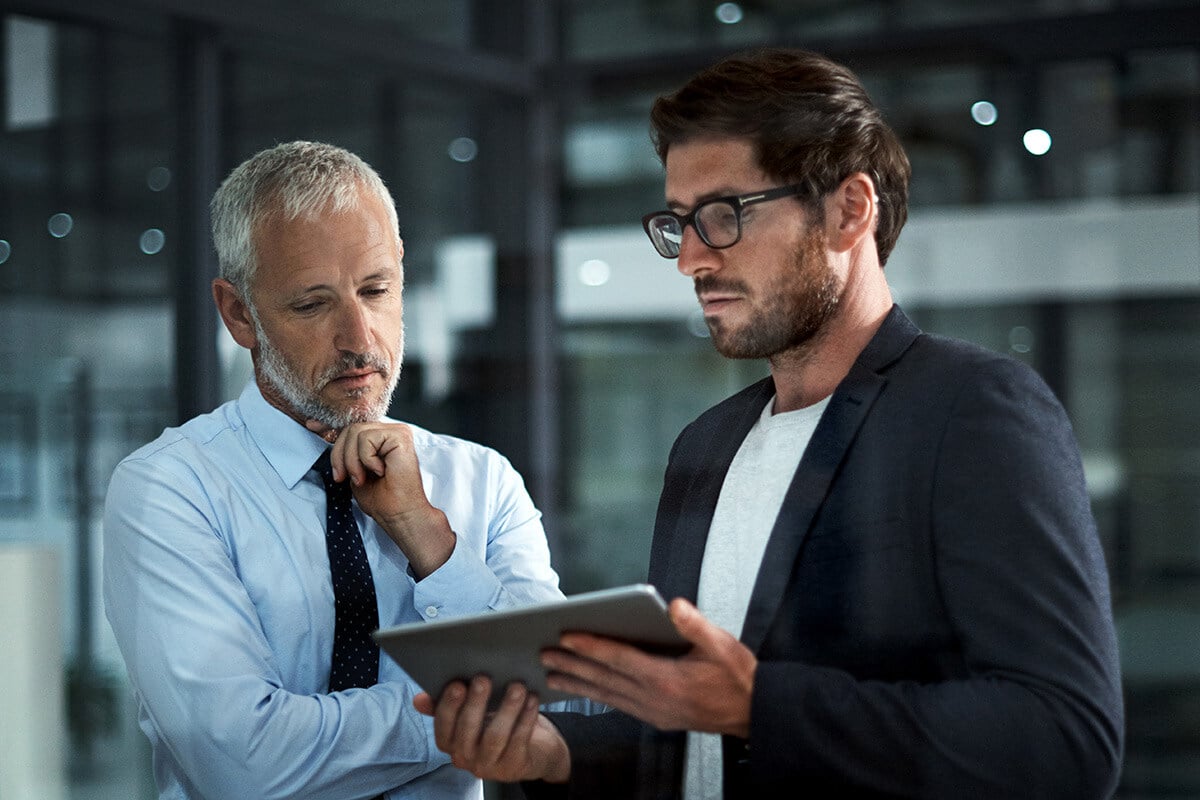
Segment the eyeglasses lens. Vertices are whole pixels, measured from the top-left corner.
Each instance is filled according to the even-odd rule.
[[[675,257],[679,254],[682,241],[682,229],[677,218],[673,216],[661,215],[652,219],[647,227],[651,234],[650,238],[658,252],[665,257]]]
[[[720,248],[729,246],[736,242],[739,236],[739,224],[738,213],[734,206],[726,202],[711,202],[700,207],[696,214],[696,224],[706,241],[711,247]]]

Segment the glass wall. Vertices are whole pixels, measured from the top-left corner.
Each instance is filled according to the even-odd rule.
[[[4,659],[32,659],[31,668],[54,664],[62,673],[37,676],[65,686],[65,781],[41,787],[49,798],[63,785],[86,787],[100,776],[124,771],[131,753],[140,760],[142,744],[129,728],[122,696],[123,670],[98,603],[99,515],[110,472],[121,457],[156,434],[170,421],[173,325],[169,291],[175,266],[171,96],[168,46],[160,39],[26,17],[6,16],[3,22],[7,110],[0,138],[0,315],[3,319],[0,403],[5,422],[0,505],[0,546],[8,568],[3,581],[14,581],[21,558],[48,552],[54,563],[52,583],[34,585],[36,608],[60,608],[58,619],[33,618],[59,632],[62,654],[5,651]],[[25,744],[33,761],[50,759],[52,735]],[[121,794],[133,798],[144,769],[121,779]],[[11,759],[2,770],[12,779],[20,752],[5,748]]]
[[[52,6],[44,17],[4,15],[3,71],[8,102],[0,146],[0,281],[3,448],[0,452],[0,581],[17,593],[29,575],[45,579],[29,615],[12,608],[0,616],[0,648],[18,676],[47,669],[55,687],[14,710],[43,717],[16,726],[13,755],[0,762],[0,795],[124,800],[155,796],[146,742],[137,725],[125,671],[104,617],[99,584],[100,518],[109,475],[119,459],[182,420],[177,410],[205,399],[181,396],[178,374],[192,386],[214,385],[218,401],[236,396],[250,375],[249,359],[220,328],[206,287],[214,266],[203,207],[219,179],[241,160],[281,140],[312,139],[347,146],[376,167],[395,196],[405,246],[407,359],[391,413],[437,431],[470,436],[528,461],[525,430],[505,421],[527,417],[526,332],[495,313],[496,263],[503,257],[510,272],[527,265],[528,157],[521,151],[529,97],[514,88],[528,71],[519,60],[504,60],[488,79],[464,83],[460,68],[470,60],[451,52],[475,47],[489,58],[519,52],[524,16],[486,9],[467,19],[464,2],[428,15],[415,4],[340,18],[345,25],[393,26],[397,41],[428,47],[420,76],[358,53],[359,41],[335,38],[332,52],[304,46],[325,33],[311,27],[258,38],[232,19],[218,34],[211,23],[130,9],[130,18],[68,19]],[[207,318],[195,327],[217,331],[213,341],[193,341],[177,325],[181,310]],[[202,362],[179,357],[212,349],[220,374],[196,382]],[[217,163],[209,175],[195,163],[208,147]],[[525,320],[530,301],[520,296],[512,319]],[[35,641],[29,632],[44,625],[53,630]],[[187,128],[198,119],[215,137]],[[42,752],[29,763],[20,763],[27,749]]]
[[[636,221],[662,203],[662,172],[649,143],[646,116],[653,97],[731,49],[781,40],[825,51],[855,66],[903,140],[915,166],[910,221],[886,270],[900,304],[927,330],[966,338],[1030,362],[1064,400],[1079,439],[1113,582],[1128,706],[1128,751],[1120,798],[1200,797],[1200,431],[1193,409],[1200,406],[1200,49],[1186,35],[1200,27],[1200,2],[1022,2],[719,2],[627,0],[499,3],[488,0],[330,4],[254,0],[244,11],[114,1],[94,10],[50,0],[23,0],[22,14],[4,13],[0,66],[6,105],[0,140],[0,431],[0,568],[49,563],[40,611],[1,617],[7,661],[34,655],[24,635],[45,627],[62,646],[47,664],[62,675],[61,750],[47,749],[45,763],[61,762],[61,780],[45,782],[39,797],[126,798],[155,796],[145,746],[98,597],[99,514],[109,473],[118,459],[180,420],[178,409],[235,396],[249,375],[248,358],[220,330],[203,287],[212,268],[202,205],[222,175],[258,149],[286,139],[325,139],[358,152],[378,169],[396,197],[405,250],[407,361],[392,415],[497,447],[523,472],[545,516],[564,590],[573,593],[643,579],[662,472],[675,435],[703,409],[766,374],[765,363],[726,361],[711,349],[688,282],[650,249]],[[216,352],[215,396],[195,397],[196,362],[179,354]],[[181,43],[209,48],[208,74],[181,65]],[[55,733],[31,722],[17,739]]]

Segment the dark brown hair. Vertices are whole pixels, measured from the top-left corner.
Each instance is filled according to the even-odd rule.
[[[809,189],[801,197],[811,208],[820,209],[820,201],[852,173],[863,172],[874,181],[880,202],[875,238],[881,264],[885,263],[907,218],[908,184],[912,168],[896,135],[886,124],[856,75],[849,69],[815,53],[793,49],[769,48],[731,56],[693,76],[681,89],[656,99],[651,112],[652,139],[664,165],[671,144],[709,136],[747,138],[754,141],[761,169],[780,182],[805,184]]]

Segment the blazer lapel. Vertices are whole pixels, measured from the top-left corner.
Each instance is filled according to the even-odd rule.
[[[684,597],[696,603],[701,565],[711,522],[724,480],[733,459],[746,436],[774,392],[773,382],[768,378],[759,383],[756,390],[747,393],[745,401],[723,419],[713,432],[707,448],[696,456],[695,478],[687,489],[670,546],[671,568],[665,572],[658,587],[665,598]]]
[[[768,541],[753,591],[741,639],[754,653],[759,650],[782,602],[795,561],[816,514],[828,493],[837,470],[871,408],[887,381],[879,372],[902,354],[920,332],[895,305],[875,336],[861,354],[833,395],[807,447],[786,495]]]

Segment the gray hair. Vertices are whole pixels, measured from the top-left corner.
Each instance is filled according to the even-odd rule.
[[[250,289],[258,261],[254,235],[263,223],[273,215],[281,215],[287,221],[328,212],[336,213],[356,208],[360,201],[359,194],[362,189],[374,193],[383,203],[398,241],[398,223],[394,200],[376,171],[356,155],[342,148],[323,143],[295,141],[277,145],[256,154],[235,168],[216,191],[210,205],[213,239],[219,262],[219,275],[233,285],[245,302],[251,304]]]

